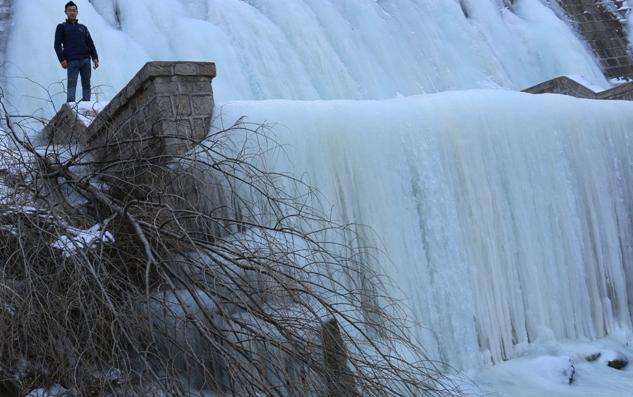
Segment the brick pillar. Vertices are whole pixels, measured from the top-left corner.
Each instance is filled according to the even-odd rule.
[[[216,74],[215,64],[198,62],[148,62],[98,115],[86,131],[88,147],[95,149],[96,159],[103,162],[114,162],[118,160],[145,159],[157,156],[167,157],[183,153],[204,139],[209,131],[214,103],[211,83]]]

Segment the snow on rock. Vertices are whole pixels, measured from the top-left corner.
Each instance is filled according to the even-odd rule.
[[[64,235],[51,244],[52,247],[61,250],[65,256],[72,256],[78,250],[88,248],[100,243],[110,243],[114,242],[114,237],[110,232],[103,230],[101,224],[97,224],[88,229],[84,230],[72,227],[67,228],[68,235]]]
[[[588,79],[581,75],[567,75],[564,77],[566,77],[578,83],[591,90],[595,93],[598,93],[606,90],[610,88],[612,87],[610,86],[605,87],[604,85],[600,85],[593,83]]]
[[[93,122],[96,117],[103,109],[108,102],[83,101],[79,102],[69,103],[69,105],[74,112],[77,116],[77,118],[83,125],[87,127]]]
[[[625,368],[628,364],[629,360],[626,354],[625,354],[620,351],[610,350],[602,351],[601,352],[598,362],[605,363],[608,367],[620,370]]]
[[[28,394],[24,397],[64,397],[70,395],[68,390],[59,385],[54,385],[46,389],[42,388],[33,390]]]

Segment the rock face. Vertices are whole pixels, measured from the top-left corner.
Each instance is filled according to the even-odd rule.
[[[591,47],[601,63],[605,75],[610,78],[616,78],[620,77],[633,78],[633,60],[625,28],[623,23],[631,11],[626,5],[626,0],[605,0],[601,1],[591,0],[559,0],[560,5],[570,18],[570,21]]]

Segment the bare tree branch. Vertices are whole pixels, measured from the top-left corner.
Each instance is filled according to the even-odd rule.
[[[385,292],[388,281],[371,269],[385,257],[356,232],[370,233],[361,225],[341,225],[319,210],[319,194],[299,178],[266,170],[265,156],[273,151],[283,151],[267,127],[238,120],[228,128],[212,133],[188,153],[176,156],[157,155],[109,161],[95,161],[95,148],[36,146],[19,127],[24,115],[12,117],[0,99],[6,130],[0,145],[0,160],[13,164],[0,174],[0,350],[0,389],[19,389],[18,396],[36,388],[59,384],[71,395],[195,395],[206,390],[237,396],[457,396],[461,390],[442,374],[447,367],[426,358],[411,338],[397,305]],[[105,145],[133,144],[134,138]],[[169,139],[184,139],[175,132]]]

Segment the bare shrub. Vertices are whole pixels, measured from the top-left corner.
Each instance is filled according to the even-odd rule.
[[[36,146],[21,132],[20,123],[4,111],[6,128],[1,149],[5,164],[0,209],[0,378],[0,387],[19,389],[20,393],[58,383],[71,395],[199,395],[204,389],[235,396],[450,396],[460,392],[409,338],[406,323],[398,316],[397,304],[384,293],[383,279],[372,272],[370,264],[380,256],[375,249],[363,247],[353,225],[338,224],[313,207],[319,195],[293,176],[266,171],[263,153],[280,149],[265,127],[240,121],[214,134],[182,156],[104,160],[95,153],[106,148]],[[108,143],[114,145],[134,145],[133,140]]]

